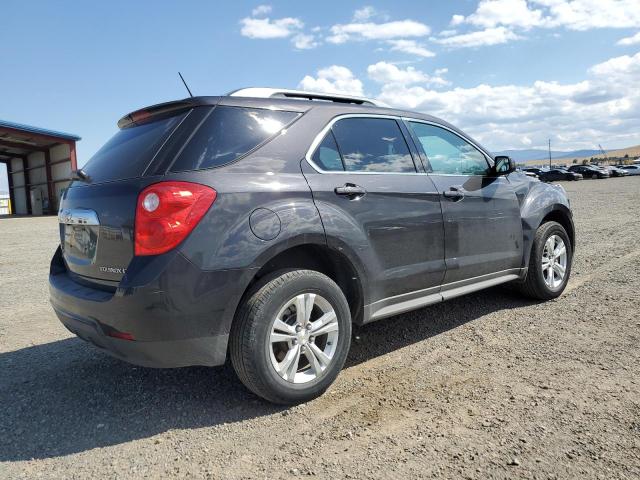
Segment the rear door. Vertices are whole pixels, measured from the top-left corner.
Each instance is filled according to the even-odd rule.
[[[384,116],[346,115],[334,120],[318,137],[318,143],[307,159],[313,167],[305,170],[305,175],[310,186],[330,242],[334,248],[351,250],[363,263],[368,273],[367,285],[371,303],[420,290],[426,296],[431,288],[436,293],[444,275],[443,226],[438,192],[427,176],[417,168],[398,119]],[[403,301],[400,297],[388,303]]]
[[[480,149],[457,133],[437,124],[410,120],[407,124],[417,143],[427,157],[429,174],[441,197],[445,231],[445,251],[446,267],[445,284],[462,281],[519,268],[522,263],[523,236],[519,204],[507,176],[489,176],[489,159]]]

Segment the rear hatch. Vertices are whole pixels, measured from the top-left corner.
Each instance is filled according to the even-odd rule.
[[[58,217],[62,252],[68,270],[76,280],[115,287],[123,277],[134,254],[134,226],[136,205],[138,194],[149,181],[145,174],[162,148],[189,114],[191,109],[182,107],[153,112],[144,111],[131,114],[119,122],[121,129],[93,156],[82,170],[85,178],[73,181],[70,188],[66,190],[63,196]]]
[[[276,136],[301,115],[300,111],[273,110],[268,102],[263,108],[219,105],[219,97],[201,97],[197,104],[186,101],[161,105],[133,113],[119,120],[120,131],[92,157],[82,171],[79,179],[74,181],[63,197],[59,214],[60,234],[63,257],[68,270],[76,281],[114,287],[120,282],[134,256],[136,209],[139,194],[149,185],[168,178],[163,175],[170,173],[175,184],[176,177],[189,172],[220,167],[254,151]],[[170,240],[171,236],[163,229],[150,231],[158,233],[139,235],[152,243],[154,238]]]

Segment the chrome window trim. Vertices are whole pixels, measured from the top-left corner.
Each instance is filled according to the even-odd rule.
[[[309,163],[311,167],[319,173],[326,174],[369,175],[424,175],[427,173],[418,171],[412,172],[388,172],[344,171],[328,171],[321,168],[312,160],[313,154],[328,132],[337,121],[347,118],[366,118],[389,119],[398,121],[402,121],[402,117],[393,115],[377,114],[342,114],[331,119],[316,136],[310,146],[305,156],[305,160]],[[419,168],[415,161],[409,145],[407,146],[416,170]],[[399,125],[398,127],[405,143],[407,140]]]
[[[328,132],[337,121],[347,118],[375,118],[392,119],[398,121],[413,122],[422,123],[442,128],[461,138],[473,146],[484,155],[489,167],[493,167],[493,158],[488,152],[465,136],[440,123],[412,117],[382,114],[363,114],[345,114],[339,115],[331,119],[316,136],[310,146],[305,155],[305,159],[313,169],[322,174],[374,175],[429,175],[452,176],[461,176],[468,177],[481,175],[448,174],[440,173],[415,171],[417,172],[375,172],[353,171],[337,171],[325,170],[321,168],[314,162],[312,158],[315,151]],[[422,165],[416,165],[415,159],[414,164],[418,170]],[[504,176],[491,177],[494,178],[501,178]],[[404,138],[404,132],[401,131]],[[482,175],[483,178],[488,175]]]

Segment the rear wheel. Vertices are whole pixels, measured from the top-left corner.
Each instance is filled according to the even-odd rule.
[[[345,362],[351,339],[351,319],[348,303],[340,288],[328,277],[316,271],[297,270],[279,272],[261,281],[248,295],[235,320],[230,337],[230,353],[233,366],[240,380],[254,393],[274,403],[291,404],[307,401],[321,395],[335,379]]]
[[[564,228],[558,222],[546,222],[540,226],[536,232],[529,262],[528,272],[525,281],[517,286],[520,291],[531,298],[547,300],[560,296],[566,287],[570,274],[572,262],[572,247],[568,236]]]

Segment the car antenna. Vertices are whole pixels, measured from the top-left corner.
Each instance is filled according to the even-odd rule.
[[[191,98],[193,95],[187,84],[182,75],[178,70],[178,74],[188,92]]]

